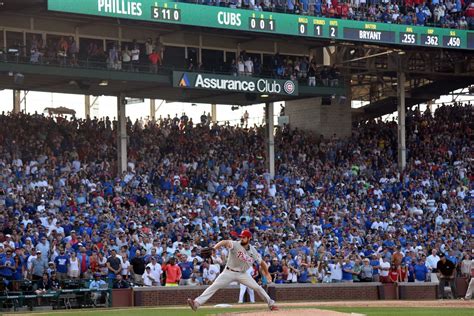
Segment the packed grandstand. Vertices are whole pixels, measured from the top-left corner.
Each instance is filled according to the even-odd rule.
[[[401,175],[397,166],[397,125],[395,121],[370,121],[354,126],[351,138],[341,140],[337,135],[324,139],[320,136],[286,127],[277,128],[275,139],[276,176],[272,180],[266,168],[264,128],[213,124],[204,119],[201,124],[195,124],[185,116],[144,123],[128,121],[129,146],[127,171],[116,177],[116,121],[108,119],[84,119],[3,113],[0,117],[0,275],[8,290],[17,290],[50,278],[49,287],[76,280],[77,287],[101,286],[99,280],[119,279],[112,286],[156,286],[173,283],[188,286],[211,283],[224,267],[226,251],[219,251],[207,262],[199,256],[201,249],[223,239],[233,238],[244,229],[251,229],[257,249],[268,264],[274,283],[366,282],[425,282],[435,276],[439,255],[444,255],[457,266],[457,275],[469,275],[471,270],[473,222],[473,107],[469,104],[454,103],[440,106],[432,113],[415,110],[407,113],[407,168]],[[256,273],[255,277],[261,283],[269,282]]]
[[[378,22],[409,25],[432,26],[448,28],[470,29],[474,28],[474,3],[470,0],[434,0],[430,1],[416,0],[368,0],[339,1],[335,0],[264,0],[260,1],[250,0],[184,0],[186,2],[235,8],[241,8],[259,11],[269,11],[293,14],[301,14],[362,21]]]

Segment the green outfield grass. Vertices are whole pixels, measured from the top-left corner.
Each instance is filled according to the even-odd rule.
[[[203,308],[194,313],[191,309],[179,308],[144,308],[105,310],[92,309],[84,310],[38,312],[34,312],[29,314],[23,312],[18,314],[12,313],[6,315],[29,315],[76,316],[124,316],[128,315],[149,316],[156,316],[160,315],[167,316],[194,316],[217,315],[221,313],[226,313],[244,311],[250,311],[267,310],[264,308],[255,308],[243,307],[241,308]],[[355,313],[364,314],[368,316],[392,316],[396,315],[411,316],[474,316],[474,309],[470,308],[427,308],[421,307],[399,308],[387,307],[389,308],[371,307],[336,307],[326,306],[322,307],[308,306],[299,306],[297,307],[284,307],[280,310],[291,309],[305,309],[314,308],[331,310],[349,313]]]
[[[368,316],[393,316],[397,315],[410,316],[474,316],[474,309],[464,308],[427,308],[419,307],[401,308],[397,308],[389,307],[391,308],[369,307],[348,307],[350,308],[342,307],[319,307],[317,308],[349,313],[355,313],[364,314]]]

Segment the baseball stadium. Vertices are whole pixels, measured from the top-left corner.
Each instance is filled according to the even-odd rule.
[[[55,316],[118,315],[334,316],[355,315],[474,316],[474,263],[474,17],[474,1],[467,0],[0,0],[0,315],[51,315]]]

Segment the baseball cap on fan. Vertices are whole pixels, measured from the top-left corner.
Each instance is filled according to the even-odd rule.
[[[239,238],[247,237],[248,238],[252,238],[252,233],[248,230],[243,230],[239,236]]]

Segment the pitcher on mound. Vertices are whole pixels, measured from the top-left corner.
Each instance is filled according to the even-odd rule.
[[[267,279],[269,283],[272,281],[271,276],[268,271],[268,266],[257,251],[254,246],[250,245],[250,240],[253,236],[249,230],[245,230],[239,235],[240,241],[225,240],[221,241],[214,246],[216,250],[221,247],[225,247],[229,249],[229,253],[226,266],[224,270],[217,278],[200,296],[195,299],[187,299],[188,303],[194,311],[205,303],[220,289],[227,286],[234,281],[243,284],[252,289],[268,304],[269,308],[273,311],[278,309],[275,303],[264,290],[246,271],[256,262],[260,265],[261,272]]]

